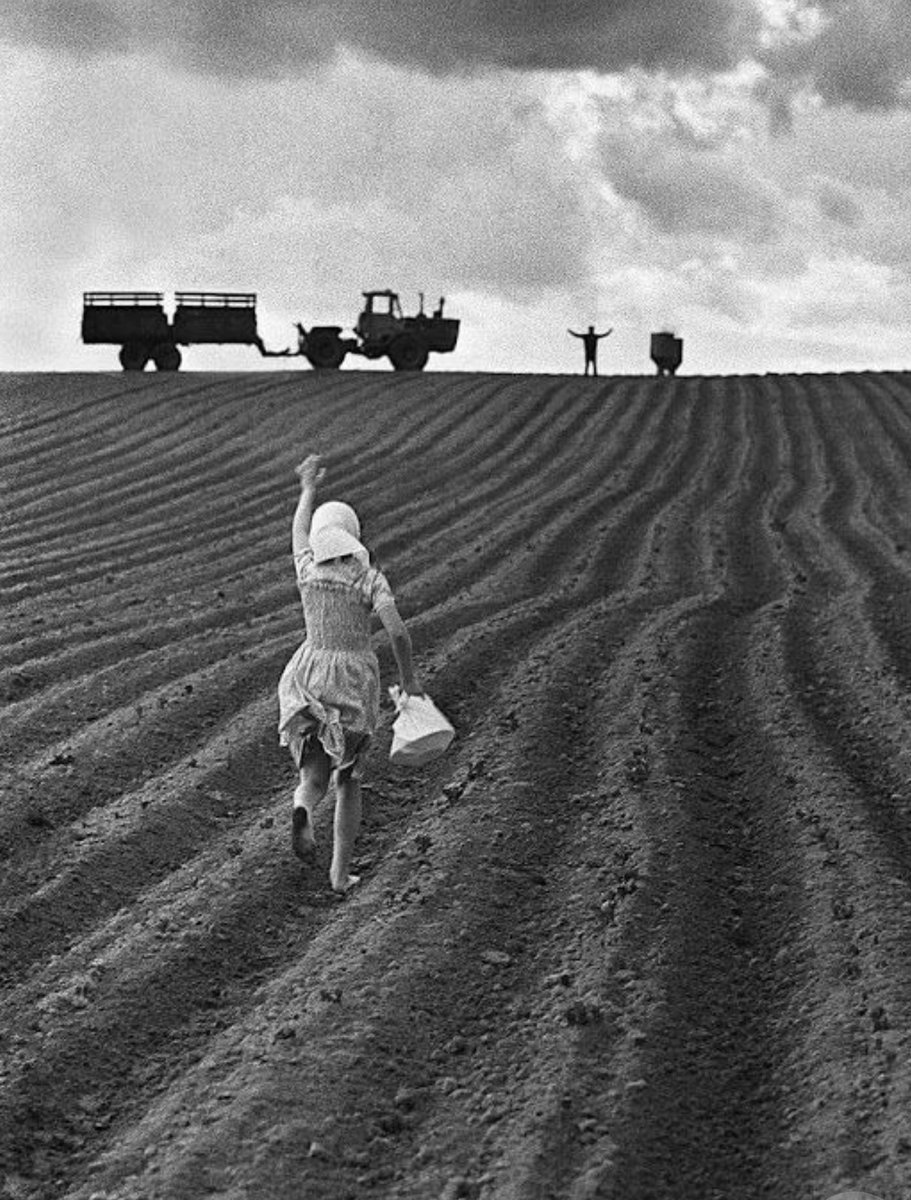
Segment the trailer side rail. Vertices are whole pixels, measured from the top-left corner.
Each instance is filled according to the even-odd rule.
[[[84,307],[138,307],[161,306],[164,299],[163,294],[158,292],[129,292],[94,291],[83,293]]]
[[[175,292],[176,303],[180,307],[213,308],[251,308],[255,307],[257,297],[255,293],[224,293],[202,292]]]

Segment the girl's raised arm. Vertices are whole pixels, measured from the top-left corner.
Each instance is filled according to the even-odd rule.
[[[308,536],[317,484],[326,472],[320,465],[321,457],[317,454],[310,454],[294,469],[300,480],[301,490],[292,525],[292,548],[295,558],[308,548],[309,542]]]

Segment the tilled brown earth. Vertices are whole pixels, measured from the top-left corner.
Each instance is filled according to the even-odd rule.
[[[822,1200],[850,1187],[901,1200],[911,1185],[911,376],[882,375],[654,380],[302,372],[298,374],[10,376],[0,379],[2,802],[0,806],[0,1197],[4,1200],[346,1200],[546,1200]],[[370,756],[358,889],[341,901],[327,887],[332,795],[317,816],[319,867],[308,872],[289,853],[292,764],[276,743],[275,681],[302,634],[288,550],[297,460],[315,448],[328,457],[328,494],[353,501],[410,624],[423,681],[460,730],[447,758],[419,773],[388,765],[389,714]]]

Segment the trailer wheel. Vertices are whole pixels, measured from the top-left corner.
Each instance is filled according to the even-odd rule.
[[[182,359],[178,348],[174,343],[164,342],[153,347],[152,356],[156,369],[160,371],[174,371],[179,370]]]
[[[411,333],[402,333],[393,341],[388,353],[393,366],[397,370],[423,370],[428,360],[429,354],[426,344],[417,336]]]
[[[322,330],[316,329],[307,335],[305,355],[314,369],[338,369],[342,364],[346,355],[346,351],[337,334],[330,330]]]
[[[119,352],[119,360],[123,369],[127,371],[140,371],[144,370],[149,359],[149,351],[147,345],[140,343],[126,343]]]

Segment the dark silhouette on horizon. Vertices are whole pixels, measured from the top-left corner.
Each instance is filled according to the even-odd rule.
[[[593,325],[589,325],[587,332],[579,333],[570,329],[568,331],[571,335],[582,340],[584,344],[585,365],[584,370],[585,375],[589,375],[589,366],[591,366],[593,375],[597,376],[597,347],[598,341],[612,334],[612,328],[602,333],[596,333]]]
[[[674,376],[682,361],[683,351],[683,340],[672,333],[667,331],[651,333],[650,348],[651,357],[656,366],[659,376]]]

